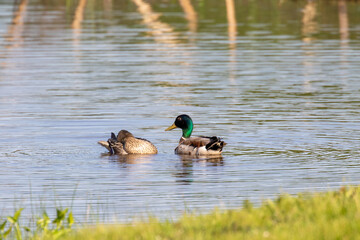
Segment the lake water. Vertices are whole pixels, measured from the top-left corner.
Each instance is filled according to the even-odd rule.
[[[208,212],[215,207],[226,208],[240,207],[246,198],[258,204],[265,198],[273,198],[281,192],[292,193],[333,189],[348,184],[358,184],[360,180],[360,3],[355,1],[314,1],[178,0],[149,1],[141,0],[102,0],[56,1],[24,0],[12,1],[0,0],[0,215],[12,214],[16,207],[25,207],[24,214],[30,216],[44,208],[53,213],[56,206],[72,207],[78,221],[88,221],[96,217],[103,221],[129,221],[133,218],[153,215],[160,218],[175,218],[185,211]],[[181,130],[163,131],[182,113],[189,114],[195,122],[194,135],[218,135],[227,143],[221,159],[188,159],[175,155],[174,151],[181,134]],[[97,140],[104,140],[121,129],[127,129],[137,136],[149,139],[158,147],[159,154],[151,156],[107,156],[104,148],[97,144]]]

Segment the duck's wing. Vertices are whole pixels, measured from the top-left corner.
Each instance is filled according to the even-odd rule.
[[[199,148],[200,147],[206,146],[209,142],[210,144],[210,139],[209,137],[199,136],[199,137],[181,138],[179,142],[181,144],[185,145]]]

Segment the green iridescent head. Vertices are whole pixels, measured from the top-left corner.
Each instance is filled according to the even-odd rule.
[[[193,128],[193,122],[191,118],[187,115],[184,114],[182,115],[177,116],[175,122],[169,127],[164,131],[168,131],[177,128],[181,128],[183,132],[182,137],[187,138],[189,138],[191,135]]]

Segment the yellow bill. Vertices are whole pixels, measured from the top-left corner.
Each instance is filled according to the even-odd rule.
[[[165,130],[165,131],[169,131],[173,129],[177,128],[177,127],[174,122],[171,126],[166,129]]]

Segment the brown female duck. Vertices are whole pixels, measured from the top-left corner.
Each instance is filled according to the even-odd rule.
[[[99,141],[98,143],[103,146],[109,150],[110,154],[117,154],[121,155],[132,154],[157,154],[157,148],[149,141],[145,139],[141,138],[137,138],[132,135],[129,131],[125,130],[121,130],[116,137],[114,133],[111,133],[111,138],[108,139],[108,141]]]

